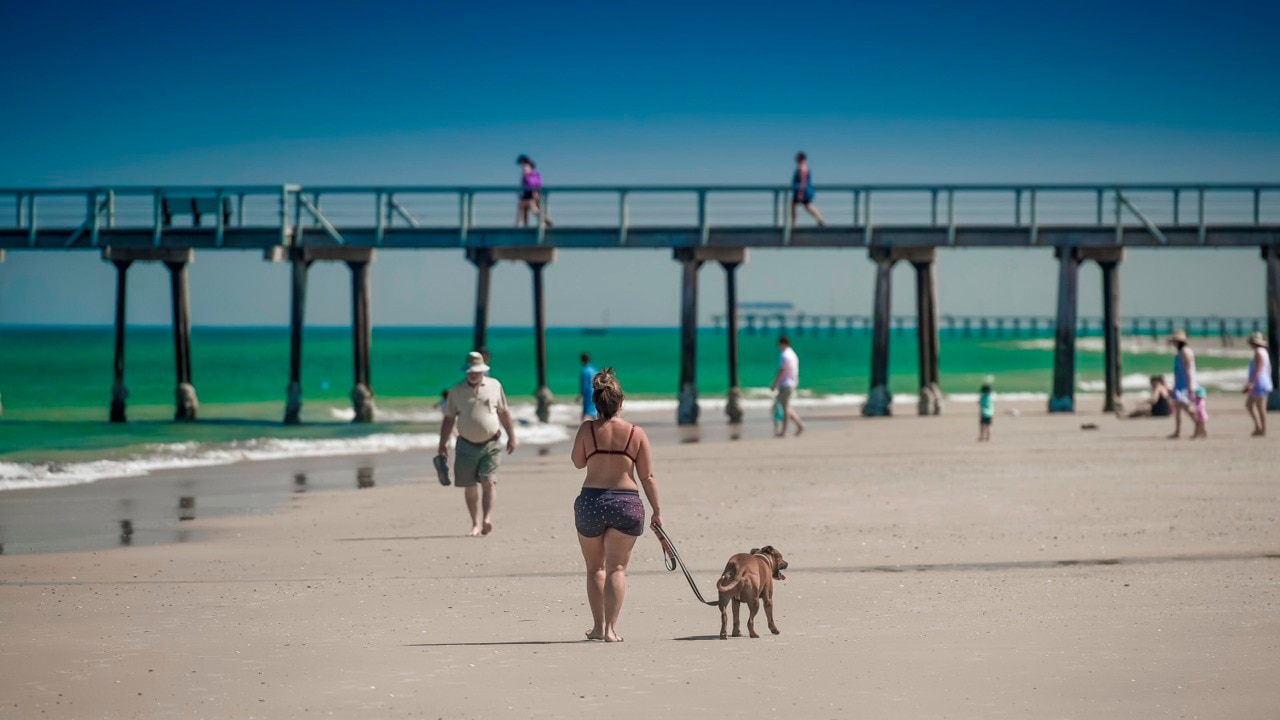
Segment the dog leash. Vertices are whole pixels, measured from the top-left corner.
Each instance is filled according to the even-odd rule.
[[[704,599],[696,583],[688,570],[670,538],[661,526],[651,526],[662,547],[665,565],[668,571],[674,571],[678,565],[698,600],[703,604],[717,607],[718,601],[709,601]]]

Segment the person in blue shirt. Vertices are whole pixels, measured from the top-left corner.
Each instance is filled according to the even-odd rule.
[[[589,354],[584,352],[580,356],[582,367],[580,378],[580,395],[582,402],[582,421],[593,420],[597,418],[597,411],[592,398],[593,389],[592,381],[597,372],[591,363]]]
[[[994,400],[990,384],[983,384],[980,389],[979,403],[980,417],[980,432],[978,440],[982,442],[990,441],[991,427],[994,415]]]
[[[811,175],[807,161],[807,156],[803,151],[796,154],[796,169],[793,175],[791,186],[792,191],[791,216],[791,226],[796,227],[797,206],[802,206],[815,220],[820,227],[825,225],[824,219],[813,203],[815,194]]]

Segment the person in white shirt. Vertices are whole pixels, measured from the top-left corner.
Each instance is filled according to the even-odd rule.
[[[796,427],[795,435],[799,435],[803,431],[805,426],[798,414],[790,404],[798,384],[799,360],[796,352],[792,349],[788,338],[784,336],[778,339],[778,346],[780,353],[779,366],[770,388],[777,391],[774,417],[775,433],[779,438],[786,435],[788,420],[793,421]]]

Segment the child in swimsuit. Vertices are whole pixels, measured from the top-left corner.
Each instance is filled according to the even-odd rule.
[[[1197,386],[1194,393],[1193,416],[1195,423],[1195,428],[1192,438],[1207,438],[1207,421],[1208,417],[1206,401],[1206,392],[1205,388],[1201,386]]]
[[[980,389],[979,403],[980,415],[980,432],[978,440],[982,442],[990,441],[990,435],[994,414],[994,399],[992,393],[992,387],[988,384],[984,384]]]

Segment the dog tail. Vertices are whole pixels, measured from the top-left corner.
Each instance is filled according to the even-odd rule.
[[[740,582],[741,576],[739,569],[734,562],[728,562],[722,575],[717,582],[717,591],[724,592],[730,591],[736,588]]]

